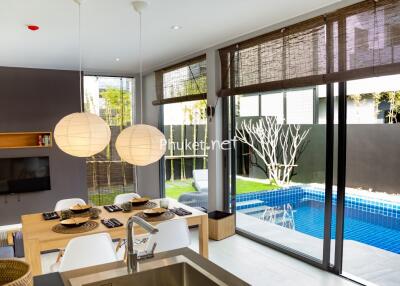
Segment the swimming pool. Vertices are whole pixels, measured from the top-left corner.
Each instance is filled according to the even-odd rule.
[[[400,254],[400,204],[379,200],[373,200],[359,196],[353,195],[346,195],[345,208],[345,222],[344,239],[356,241]],[[323,238],[324,222],[324,191],[313,187],[303,186],[292,186],[283,189],[246,194],[237,196],[237,211],[259,218],[264,211],[266,206],[275,207],[281,207],[284,205],[290,204],[294,211],[294,215],[295,230],[321,239]],[[336,207],[336,193],[333,197],[332,238],[335,239]]]

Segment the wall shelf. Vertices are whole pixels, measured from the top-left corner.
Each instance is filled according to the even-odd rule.
[[[12,133],[0,133],[0,149],[5,149],[26,148],[47,148],[52,146],[52,132],[14,132]],[[42,143],[40,143],[40,138],[42,138]],[[46,137],[49,140],[45,140]]]

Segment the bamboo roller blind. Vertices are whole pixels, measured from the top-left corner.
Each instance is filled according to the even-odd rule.
[[[386,0],[376,1],[368,0],[336,11],[330,14],[321,16],[224,48],[220,50],[222,81],[222,90],[218,95],[222,96],[290,88],[329,83],[389,74],[400,73],[400,0]]]
[[[156,71],[156,88],[157,100],[153,101],[153,105],[157,105],[181,102],[195,100],[206,99],[207,93],[207,80],[206,57],[207,56],[203,55],[189,60],[164,69]]]

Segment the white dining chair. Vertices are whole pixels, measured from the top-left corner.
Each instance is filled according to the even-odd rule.
[[[155,253],[163,252],[186,247],[190,246],[190,235],[187,223],[183,218],[178,220],[174,220],[163,222],[157,225],[158,232],[154,234],[150,235],[147,244],[147,251],[151,250],[155,242],[156,244]]]
[[[83,205],[87,204],[86,203],[83,199],[77,198],[69,198],[71,199],[67,199],[59,200],[56,204],[54,211],[59,211],[68,209],[73,206],[78,204]]]
[[[124,203],[131,200],[132,199],[136,198],[140,198],[141,196],[139,194],[135,193],[123,193],[125,194],[120,194],[115,197],[114,202],[115,205]]]
[[[110,236],[108,233],[100,233],[91,235],[78,237],[71,239],[68,243],[60,263],[58,271],[63,272],[76,269],[93,266],[118,261],[117,255],[114,248],[114,245]]]
[[[56,205],[55,206],[54,211],[60,211],[68,209],[73,206],[78,204],[83,205],[87,204],[86,203],[83,199],[77,198],[71,198],[69,199],[64,199],[57,201]],[[62,257],[64,252],[64,249],[60,249],[55,263],[50,267],[53,269],[57,268]]]

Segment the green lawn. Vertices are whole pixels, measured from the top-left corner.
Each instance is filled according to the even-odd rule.
[[[196,191],[192,184],[193,180],[191,179],[184,180],[166,181],[166,197],[178,199],[181,194]],[[237,194],[243,194],[248,193],[268,190],[272,190],[278,188],[278,187],[274,185],[255,182],[240,179],[236,179],[236,190]],[[115,196],[124,192],[120,190],[111,190],[110,192],[101,194],[94,194],[96,193],[89,194],[89,202],[95,205],[106,205],[113,204]]]
[[[249,181],[240,179],[236,179],[236,194],[243,194],[268,190],[273,190],[279,188],[278,186],[270,184],[266,184],[262,183]]]
[[[182,193],[192,192],[196,191],[192,184],[193,181],[190,179],[185,180],[166,181],[166,197],[177,199]],[[236,194],[242,194],[255,192],[268,190],[272,190],[278,188],[277,186],[271,184],[267,184],[239,179],[236,180]]]
[[[187,180],[166,181],[166,186],[165,190],[166,194],[166,197],[171,198],[178,199],[178,198],[181,194],[190,192],[194,192],[196,191],[192,184],[193,181],[191,179],[187,179]]]
[[[98,206],[103,205],[109,205],[114,203],[114,199],[117,195],[123,193],[121,192],[111,192],[113,193],[99,194],[89,194],[89,202],[94,205]]]

